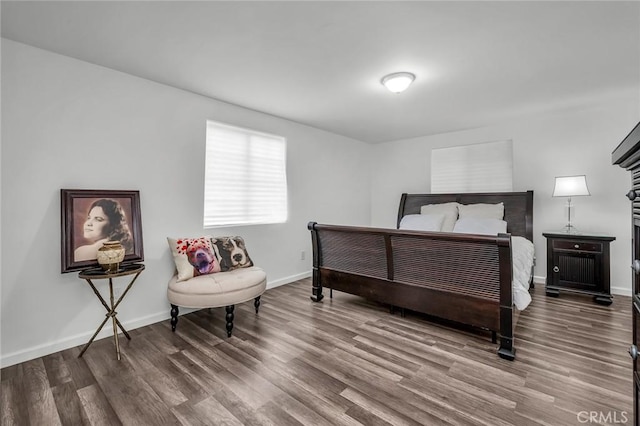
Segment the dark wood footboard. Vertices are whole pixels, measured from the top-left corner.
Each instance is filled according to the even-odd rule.
[[[308,227],[311,232],[313,251],[313,281],[312,300],[319,303],[323,298],[323,288],[335,289],[377,301],[473,326],[485,328],[498,333],[500,357],[513,360],[515,356],[513,340],[512,275],[511,238],[509,234],[494,236],[411,231],[387,229],[325,225],[309,222]]]

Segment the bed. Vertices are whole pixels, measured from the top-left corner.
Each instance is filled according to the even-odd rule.
[[[528,293],[518,303],[522,309],[531,300],[527,290],[530,283],[533,258],[533,191],[520,192],[451,194],[402,194],[398,212],[397,228],[406,216],[420,214],[423,206],[456,203],[465,206],[483,204],[503,204],[507,232],[494,235],[484,235],[455,232],[443,232],[330,225],[309,222],[308,228],[311,232],[313,254],[312,297],[313,302],[322,302],[324,288],[341,291],[400,308],[404,308],[463,324],[490,330],[494,341],[499,343],[498,354],[502,359],[515,360],[514,331],[516,310],[514,306],[514,293]],[[516,272],[514,266],[522,262],[513,254],[524,241],[532,258]],[[516,283],[516,276],[527,283]]]

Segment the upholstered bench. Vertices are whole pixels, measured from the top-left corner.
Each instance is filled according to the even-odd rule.
[[[260,302],[260,298],[266,288],[266,274],[260,267],[253,266],[245,268],[235,269],[229,271],[197,276],[180,282],[177,274],[172,277],[168,285],[167,296],[171,306],[171,320],[172,330],[175,332],[178,321],[179,307],[194,308],[203,308],[226,307],[226,329],[228,338],[232,335],[235,305],[253,299],[256,313],[258,313]]]

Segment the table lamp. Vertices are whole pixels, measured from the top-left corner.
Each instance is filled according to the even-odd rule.
[[[571,223],[571,197],[578,196],[589,196],[590,194],[588,189],[585,175],[578,175],[574,176],[567,176],[555,177],[555,184],[552,196],[555,197],[568,197],[567,203],[568,213],[568,224],[563,228],[563,232],[571,234],[576,234],[577,232],[576,228]]]

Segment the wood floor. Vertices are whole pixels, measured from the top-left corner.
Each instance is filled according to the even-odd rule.
[[[630,298],[617,296],[609,308],[594,304],[590,298],[562,293],[560,298],[547,298],[542,287],[533,292],[533,304],[519,316],[515,335],[516,361],[500,360],[487,332],[454,329],[416,314],[391,314],[387,307],[339,292],[317,305],[309,300],[311,285],[308,279],[266,291],[257,317],[250,302],[237,306],[233,337],[226,339],[223,308],[203,310],[180,317],[176,333],[171,332],[169,320],[131,331],[132,341],[122,338],[123,360],[117,362],[112,338],[94,342],[82,358],[77,358],[80,346],[1,370],[1,425],[174,425],[397,425],[585,425],[586,412],[602,413],[601,422],[632,420],[631,359],[626,352],[631,340]]]

